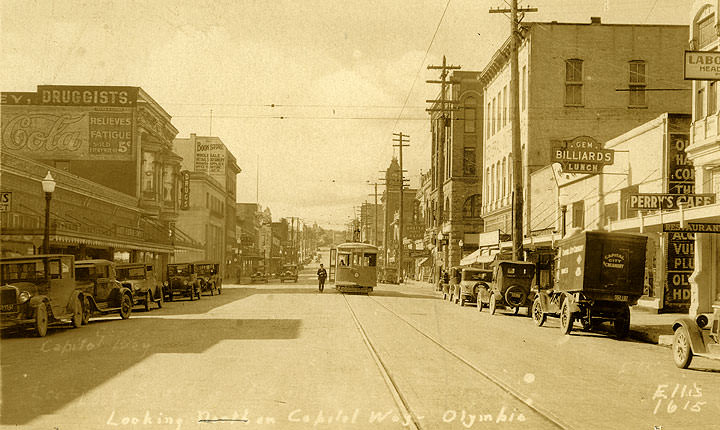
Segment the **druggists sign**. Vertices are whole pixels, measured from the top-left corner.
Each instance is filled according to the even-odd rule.
[[[720,80],[720,52],[714,51],[685,51],[684,66],[684,80]]]
[[[40,86],[37,93],[2,93],[2,112],[0,116],[2,150],[27,156],[34,159],[87,160],[133,160],[135,151],[133,140],[133,109],[137,96],[137,87],[86,87]]]

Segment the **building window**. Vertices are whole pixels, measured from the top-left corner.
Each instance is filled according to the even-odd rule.
[[[463,147],[463,176],[472,176],[476,175],[476,147]]]
[[[521,99],[521,108],[524,112],[526,105],[527,100],[526,97],[528,84],[527,79],[527,67],[523,65],[522,74],[522,78],[520,79],[523,79],[521,86],[521,90],[522,94]]]
[[[476,102],[474,97],[468,97],[465,102],[464,113],[464,133],[475,133],[476,129]]]
[[[506,124],[507,126],[508,116],[508,102],[507,91],[507,87],[506,85],[503,89],[503,103],[502,120],[502,124],[503,128]]]
[[[501,191],[501,195],[503,198],[506,194],[507,173],[506,168],[506,160],[507,159],[503,158],[502,163],[502,178]]]
[[[486,114],[485,113],[486,119],[486,128],[485,135],[488,140],[491,136],[491,128],[490,130],[491,122],[491,104],[492,103],[488,102]]]
[[[716,81],[709,81],[708,84],[708,115],[714,115],[717,111],[717,88]]]
[[[696,97],[695,104],[695,120],[699,120],[705,118],[704,108],[705,98],[705,82],[698,82],[697,87]]]
[[[169,165],[165,165],[163,169],[163,201],[171,203],[175,201],[175,175],[173,166]]]
[[[566,69],[565,80],[565,106],[583,106],[583,101],[582,93],[583,87],[583,61],[578,59],[572,59],[565,62]]]
[[[484,200],[488,203],[489,203],[491,199],[490,191],[491,177],[490,168],[488,167],[487,166],[486,171],[485,187]]]
[[[498,199],[502,196],[500,194],[501,190],[500,187],[501,177],[502,175],[500,162],[499,161],[496,163],[497,173],[495,186],[496,194],[495,198]]]
[[[646,96],[646,65],[644,61],[633,61],[629,63],[629,107],[647,107]]]
[[[481,201],[481,194],[476,194],[467,198],[463,206],[463,216],[466,218],[476,218],[480,217]]]
[[[492,122],[491,126],[492,134],[493,136],[496,132],[496,126],[497,120],[496,122],[497,114],[497,99],[493,97],[492,104]]]
[[[701,20],[697,25],[697,37],[698,47],[702,48],[708,45],[714,41],[717,37],[715,32],[714,21],[714,13]]]
[[[494,201],[496,197],[495,190],[495,186],[496,170],[495,165],[492,165],[491,176],[491,182],[490,201]]]
[[[572,204],[572,227],[584,228],[584,201],[578,201]]]

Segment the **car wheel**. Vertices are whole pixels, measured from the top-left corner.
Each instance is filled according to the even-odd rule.
[[[35,319],[34,326],[35,332],[38,337],[43,337],[47,334],[48,322],[48,317],[46,305],[43,301],[37,306],[35,314]]]
[[[685,369],[689,366],[693,358],[693,354],[689,339],[689,334],[687,330],[684,326],[680,326],[675,332],[672,347],[673,359],[677,367]]]
[[[494,293],[492,293],[490,298],[489,309],[490,314],[493,315],[495,314],[497,306],[496,300],[497,300]]]
[[[465,303],[465,299],[464,296],[460,295],[459,299],[459,303],[460,307],[464,307]]]
[[[574,321],[574,317],[570,311],[570,307],[567,298],[563,303],[560,314],[560,326],[561,332],[565,335],[567,335],[571,332]]]
[[[617,339],[623,339],[628,336],[630,325],[630,312],[628,304],[622,304],[618,315],[613,323],[614,327],[615,335]]]
[[[85,297],[84,301],[82,319],[82,323],[87,325],[92,314],[92,307],[91,300],[89,297]]]
[[[483,306],[483,304],[480,293],[478,293],[476,301],[476,305],[477,309],[478,312],[482,312]]]
[[[151,292],[149,289],[146,293],[145,301],[144,306],[145,311],[148,312],[150,311],[150,303],[152,303],[152,297]]]
[[[83,306],[79,296],[76,295],[73,300],[73,307],[72,326],[75,328],[79,328],[83,323]]]
[[[120,311],[120,315],[122,319],[127,319],[129,318],[132,311],[132,300],[128,294],[123,294],[123,296],[121,302]]]
[[[532,307],[532,317],[535,324],[540,328],[545,322],[547,317],[543,311],[541,302],[539,297],[534,300]]]

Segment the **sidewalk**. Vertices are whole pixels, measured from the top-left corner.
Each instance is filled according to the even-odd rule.
[[[638,341],[666,346],[671,346],[673,339],[673,335],[672,324],[677,318],[684,317],[688,315],[675,313],[659,314],[631,307],[631,323],[629,337]],[[405,280],[404,285],[434,291],[434,285],[428,282],[418,281],[410,279]]]

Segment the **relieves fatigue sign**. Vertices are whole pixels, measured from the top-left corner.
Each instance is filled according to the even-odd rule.
[[[630,209],[645,210],[678,210],[682,204],[687,208],[707,205],[715,203],[715,194],[648,194],[634,194],[630,195]]]
[[[566,142],[563,146],[555,145],[552,150],[551,161],[561,163],[563,173],[597,173],[601,171],[603,165],[609,165],[614,163],[614,151],[602,148],[602,145],[593,138],[588,136],[580,136]]]
[[[685,51],[684,66],[684,80],[720,80],[720,52],[714,51]]]

